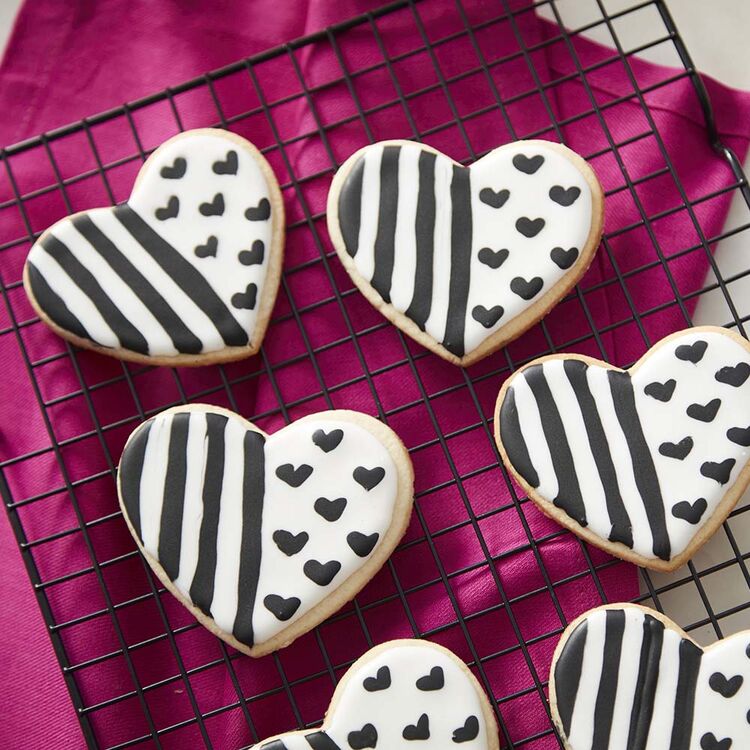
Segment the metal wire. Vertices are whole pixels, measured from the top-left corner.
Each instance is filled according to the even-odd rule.
[[[110,204],[117,201],[110,174],[139,164],[150,152],[141,135],[150,108],[161,104],[179,131],[187,128],[180,110],[182,97],[201,94],[210,103],[201,110],[201,125],[232,128],[263,120],[271,139],[262,149],[287,175],[280,188],[298,205],[300,216],[289,223],[288,235],[303,236],[315,249],[314,257],[286,265],[280,293],[285,303],[270,327],[292,326],[300,340],[300,352],[282,359],[262,354],[241,364],[209,368],[214,376],[195,379],[178,370],[163,370],[164,395],[155,403],[147,383],[155,368],[111,362],[97,379],[88,372],[86,355],[65,343],[58,352],[36,358],[28,335],[41,325],[36,317],[20,318],[21,274],[5,270],[0,285],[7,321],[0,336],[15,339],[48,439],[48,446],[0,459],[0,490],[87,742],[91,748],[169,747],[175,738],[191,737],[192,746],[239,747],[215,740],[214,718],[233,712],[245,727],[244,741],[261,739],[264,700],[285,707],[292,729],[315,725],[321,717],[304,714],[297,696],[311,684],[326,694],[358,654],[333,651],[325,629],[343,627],[365,648],[379,641],[377,622],[381,612],[397,612],[405,635],[455,641],[494,702],[504,748],[548,748],[559,743],[546,703],[546,675],[539,672],[535,649],[555,642],[569,619],[559,593],[569,586],[590,586],[600,601],[607,601],[602,579],[623,563],[593,552],[580,542],[581,569],[555,578],[545,566],[545,548],[568,535],[562,528],[539,534],[528,520],[528,499],[518,495],[499,459],[481,393],[531,358],[590,343],[603,359],[609,359],[603,335],[633,324],[648,348],[647,318],[675,306],[690,326],[689,305],[702,294],[721,293],[734,327],[744,334],[744,324],[728,285],[750,274],[750,269],[724,278],[710,250],[717,241],[750,230],[750,222],[710,237],[700,220],[700,204],[735,193],[743,195],[750,209],[750,189],[737,157],[719,137],[706,91],[663,1],[646,0],[608,14],[604,0],[594,0],[601,17],[577,29],[566,29],[555,0],[544,0],[516,10],[508,0],[484,7],[480,18],[460,0],[446,0],[460,21],[453,33],[432,39],[417,0],[401,1],[156,94],[0,150],[10,196],[0,200],[0,211],[17,210],[24,231],[18,236],[0,236],[2,258],[32,243],[39,235],[28,210],[33,201],[58,195],[68,213],[74,210],[71,194],[81,182],[99,177]],[[300,409],[340,407],[354,391],[380,419],[393,424],[418,408],[432,432],[410,449],[414,455],[427,451],[444,470],[417,492],[413,529],[386,567],[376,594],[363,594],[310,635],[305,646],[320,650],[320,669],[301,675],[279,654],[266,657],[275,676],[264,689],[246,689],[243,657],[217,640],[213,657],[189,664],[182,643],[204,633],[194,620],[179,617],[168,594],[132,545],[116,556],[100,556],[96,539],[125,527],[115,499],[113,441],[165,407],[201,400],[222,403],[242,413],[244,390],[262,381],[268,383],[276,402],[245,416],[291,422]],[[607,146],[584,157],[612,156],[622,173],[623,184],[606,192],[608,198],[627,193],[637,209],[639,219],[604,236],[602,248],[614,275],[574,290],[560,303],[578,305],[589,330],[573,339],[559,342],[542,321],[538,350],[515,359],[508,348],[487,367],[458,372],[452,381],[433,389],[422,373],[428,355],[382,319],[363,326],[351,308],[358,292],[340,288],[340,274],[322,225],[323,214],[308,197],[308,186],[330,180],[339,163],[333,139],[337,127],[359,125],[370,143],[376,139],[375,119],[396,106],[407,125],[401,137],[423,140],[454,128],[470,162],[481,157],[467,131],[474,119],[497,112],[511,138],[547,136],[564,142],[567,125],[593,116],[604,134]],[[645,95],[682,79],[691,79],[706,121],[707,139],[735,177],[732,184],[690,201],[649,110]],[[642,601],[668,611],[670,596],[689,587],[706,612],[681,625],[690,630],[711,627],[717,638],[725,634],[721,622],[750,610],[750,595],[730,606],[722,605],[705,582],[736,568],[750,591],[749,552],[743,552],[730,525],[749,510],[742,505],[723,526],[730,555],[699,570],[693,563],[672,577],[642,573]],[[640,86],[630,63],[631,56],[660,44],[673,44],[684,69],[648,88]],[[656,260],[621,271],[612,248],[613,240],[637,229],[647,232]],[[636,308],[627,282],[660,268],[674,298],[644,311]],[[587,77],[615,60],[624,67],[633,92],[602,103],[595,96]],[[681,293],[668,262],[694,253],[706,259],[714,278],[701,289]],[[685,210],[699,242],[664,253],[652,225]],[[619,18],[656,9],[663,28],[651,28],[652,37],[626,51],[617,34]],[[665,167],[634,179],[627,170],[621,151],[644,139],[654,139]],[[607,126],[606,110],[632,100],[642,111],[647,129],[618,142]],[[572,40],[597,27],[609,31],[616,54],[585,68]],[[667,176],[675,183],[681,205],[649,216],[637,188]],[[566,119],[557,119],[549,97],[558,85],[582,82],[591,108]],[[315,44],[326,44],[340,67],[340,76],[323,83],[309,81],[301,57]],[[416,49],[390,55],[382,30],[393,13],[408,18],[422,44]],[[493,102],[462,115],[451,94],[454,85],[479,74],[486,82]],[[508,591],[502,576],[502,562],[528,554],[538,572],[538,584],[522,592]],[[66,176],[53,147],[64,138],[81,135],[94,167]],[[527,635],[517,612],[541,597],[547,598],[560,624],[549,632]],[[100,152],[94,130],[109,124],[127,128],[133,137],[133,152],[108,161]],[[547,726],[523,737],[506,717],[517,701],[534,701],[547,709]],[[545,5],[559,25],[559,34],[529,45],[522,34],[521,16]],[[566,48],[576,72],[545,81],[535,66],[535,54],[559,43]],[[591,294],[620,291],[629,311],[628,318],[600,326],[590,308]],[[464,471],[451,450],[452,442],[471,433],[481,434],[489,447],[488,461]],[[469,612],[460,594],[462,579],[483,573],[498,593],[495,602]],[[44,459],[56,468],[43,488],[12,494],[9,475]],[[69,637],[92,625],[110,634],[108,651],[70,659]],[[517,132],[510,109],[530,97],[540,97],[549,122],[533,132]],[[90,612],[57,605],[68,583],[91,580],[102,604]],[[534,85],[503,99],[493,74],[501,64],[523,63]],[[480,65],[445,76],[439,52],[456,39],[469,43]],[[525,540],[494,554],[486,537],[487,526],[510,515],[520,526]],[[487,61],[478,34],[506,23],[517,44],[516,52]],[[345,49],[347,35],[356,31],[371,34],[380,58],[352,71]],[[51,179],[24,192],[19,185],[20,157],[42,152],[50,167]],[[503,616],[514,641],[485,654],[474,634],[476,626]],[[152,698],[166,687],[186,697],[187,712],[166,724],[154,717]],[[440,590],[448,614],[439,626],[423,627],[414,603],[423,592]],[[435,82],[405,93],[396,68],[420,56],[428,61]],[[101,726],[112,711],[133,700],[142,720],[122,729],[118,740],[103,740]],[[225,113],[219,84],[240,77],[256,105],[240,113]],[[413,110],[420,97],[439,92],[450,111],[445,121],[421,128]],[[274,113],[289,104],[304,105],[313,131],[284,137]],[[330,123],[319,109],[318,95],[337,86],[345,90],[355,111]],[[314,135],[327,165],[314,173],[296,173],[294,146]],[[360,101],[361,80],[376,72],[389,79],[396,96],[371,107]],[[32,533],[48,504],[62,497],[73,513],[68,526],[39,534]],[[400,353],[391,361],[370,365],[362,341],[377,335],[395,335]],[[285,65],[294,92],[270,101],[261,71],[272,61]],[[499,691],[490,673],[506,657],[529,673],[523,687]],[[102,420],[97,405],[111,388],[130,395],[134,409],[117,420]],[[102,459],[99,470],[78,477],[66,460],[67,450],[85,443]],[[476,510],[471,482],[494,472],[501,490],[494,507]],[[308,333],[306,321],[316,314],[335,316],[345,333],[321,344]],[[56,543],[79,540],[83,561],[67,571],[50,564]],[[286,395],[284,370],[309,363],[313,388],[292,397]],[[328,384],[322,359],[344,347],[351,351],[351,372]],[[440,420],[440,399],[466,397],[465,421],[447,431]],[[119,674],[114,695],[90,697],[83,687],[82,675],[112,674]],[[140,571],[144,586],[123,598],[113,593],[111,570]],[[323,275],[332,292],[321,299],[301,301],[299,290],[311,268]],[[156,675],[145,669],[141,655],[162,645],[173,656],[174,670]],[[225,702],[210,708],[200,678],[217,670],[226,678]],[[44,386],[44,367],[67,366],[75,386],[49,395]],[[134,638],[124,624],[134,610],[148,606],[157,632]],[[72,406],[88,416],[90,428],[62,437],[58,413]],[[454,539],[471,540],[477,559],[455,566],[440,551]],[[446,491],[459,512],[437,527],[432,518],[434,499]],[[405,577],[398,556],[417,554],[430,571],[419,580]],[[394,403],[384,383],[396,372],[410,384],[402,401]],[[93,489],[112,501],[92,518],[84,500]]]

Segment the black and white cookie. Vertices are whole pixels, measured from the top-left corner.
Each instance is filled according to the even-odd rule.
[[[725,519],[750,480],[750,346],[746,340],[722,328],[704,327],[684,331],[663,339],[627,372],[586,357],[571,355],[547,356],[524,367],[505,382],[498,399],[495,421],[496,438],[505,464],[546,514],[588,541],[620,557],[654,569],[671,570],[685,563]]]
[[[228,131],[201,129],[182,133],[165,142],[150,156],[141,169],[129,199],[119,206],[93,209],[63,218],[42,234],[29,253],[24,271],[24,283],[28,296],[39,315],[55,332],[81,346],[123,359],[154,364],[195,365],[239,359],[259,350],[277,292],[283,257],[284,213],[280,191],[272,170],[260,152],[246,140]]]
[[[408,453],[394,432],[374,418],[356,412],[332,411],[311,415],[269,436],[236,414],[215,406],[193,405],[169,409],[139,426],[126,443],[119,467],[118,486],[121,508],[140,549],[161,580],[207,627],[235,647],[255,657],[284,646],[325,619],[353,597],[383,564],[405,531],[413,500],[413,473]]]
[[[388,141],[365,147],[349,158],[335,176],[328,197],[328,228],[335,248],[356,285],[385,316],[417,341],[451,362],[464,366],[473,363],[512,340],[538,321],[568,292],[587,269],[600,240],[603,216],[603,193],[594,172],[582,158],[560,144],[537,140],[517,142],[499,147],[467,168],[427,146],[407,141]]]
[[[747,716],[750,703],[750,631],[741,632],[725,639],[704,650],[690,639],[676,624],[657,612],[636,605],[616,604],[591,610],[567,628],[554,655],[550,680],[550,700],[554,719],[568,750],[743,750],[750,747],[750,723]]]
[[[351,667],[337,686],[323,725],[318,729],[286,733],[263,741],[253,747],[258,750],[412,750],[416,747],[437,750],[460,748],[475,750],[498,750],[499,746],[496,723],[486,696],[469,670],[454,654],[444,648],[425,641],[398,640],[385,643],[370,650]]]

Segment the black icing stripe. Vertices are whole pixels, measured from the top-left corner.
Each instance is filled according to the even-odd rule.
[[[253,618],[259,575],[262,550],[261,543],[261,532],[265,483],[265,458],[264,451],[265,439],[263,435],[254,431],[248,431],[244,437],[244,473],[243,478],[241,554],[239,564],[238,601],[237,612],[233,628],[233,634],[237,640],[250,646],[254,644]]]
[[[451,255],[448,310],[443,346],[456,356],[463,356],[465,351],[464,337],[465,333],[466,313],[470,282],[470,268],[473,224],[472,217],[470,171],[458,165],[454,165],[450,190],[452,211],[451,224]]]
[[[288,750],[287,745],[280,739],[276,739],[267,743],[260,745],[260,750]]]
[[[178,352],[192,354],[201,353],[203,343],[189,329],[166,301],[140,271],[130,262],[126,256],[94,223],[88,215],[77,215],[71,221],[75,228],[101,256],[159,322],[172,341]]]
[[[140,485],[149,434],[154,421],[147,421],[138,429],[128,443],[122,455],[118,471],[119,476],[121,496],[131,525],[138,539],[142,542],[140,515]]]
[[[249,339],[248,334],[233,316],[229,309],[199,271],[162,237],[156,232],[126,203],[113,208],[114,215],[138,242],[154,259],[182,290],[211,320],[227,346],[243,346],[248,344]]]
[[[653,552],[660,559],[669,560],[671,556],[671,544],[666,524],[666,515],[659,482],[652,456],[647,444],[636,408],[632,382],[628,373],[609,370],[608,375],[615,410],[629,448],[636,483],[649,523],[653,539]]]
[[[54,258],[70,278],[91,301],[97,309],[108,326],[115,335],[123,348],[143,354],[148,354],[148,344],[145,338],[138,330],[124,315],[102,288],[92,273],[85,267],[65,244],[52,234],[47,234],[41,241],[42,246],[50,256]]]
[[[225,439],[225,428],[228,421],[227,416],[209,413],[206,416],[206,436],[207,444],[205,470],[202,495],[203,515],[199,536],[199,549],[197,565],[190,588],[190,597],[193,603],[209,616],[213,597],[215,572],[217,560],[217,538],[224,469]]]
[[[558,482],[558,492],[553,504],[562,509],[581,526],[587,526],[586,512],[570,447],[561,417],[544,373],[544,365],[538,364],[525,369],[524,376],[537,402],[542,417],[541,421],[546,441],[549,447],[553,466]]]
[[[78,319],[70,310],[63,299],[52,290],[43,275],[32,263],[27,262],[27,271],[32,293],[39,305],[50,319],[59,326],[82,339],[91,339],[91,337]]]
[[[587,621],[582,621],[568,638],[559,657],[556,661],[554,670],[556,706],[562,725],[563,731],[566,737],[570,736],[571,723],[582,672],[582,667],[587,638],[588,625]]]
[[[313,750],[340,750],[339,747],[328,734],[322,731],[317,731],[305,736],[305,738],[312,749]]]
[[[511,463],[518,473],[534,488],[539,487],[539,478],[529,453],[520,424],[520,420],[513,387],[507,390],[500,412],[500,429],[503,445]]]
[[[588,366],[580,360],[568,359],[564,361],[564,369],[575,394],[584,422],[589,443],[604,490],[607,508],[612,527],[609,537],[610,541],[618,541],[632,548],[633,544],[632,525],[622,498],[608,440],[593,396],[590,390],[587,377]]]
[[[664,633],[664,626],[659,620],[647,614],[644,618],[638,674],[632,706],[631,717],[627,746],[629,750],[645,750],[654,709],[654,701],[659,675],[659,669]]]
[[[432,305],[433,281],[434,238],[436,214],[435,177],[436,154],[422,150],[419,157],[419,182],[415,222],[416,260],[413,297],[405,314],[423,330],[430,313]]]
[[[359,237],[361,218],[361,205],[365,159],[363,155],[351,170],[344,183],[339,193],[338,208],[339,225],[346,250],[351,257],[355,257],[358,250]]]
[[[669,750],[689,750],[692,731],[697,682],[703,652],[700,648],[688,640],[683,638],[679,646],[679,669],[675,703],[674,720]]]
[[[379,211],[377,231],[374,247],[374,270],[371,282],[372,286],[386,302],[390,302],[390,294],[394,264],[395,246],[395,236],[398,204],[399,158],[401,146],[384,146],[380,167]]]
[[[619,672],[621,649],[625,627],[626,617],[624,610],[611,609],[606,611],[605,622],[605,638],[603,654],[603,661],[595,708],[593,737],[591,750],[608,750],[615,705]]]
[[[187,468],[187,445],[190,420],[190,413],[181,413],[172,415],[171,421],[166,476],[163,498],[158,546],[158,555],[160,563],[171,580],[178,578],[181,546],[181,536]]]

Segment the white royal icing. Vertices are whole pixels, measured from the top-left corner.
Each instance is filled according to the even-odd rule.
[[[578,266],[591,231],[593,202],[590,185],[574,163],[558,151],[542,142],[518,142],[496,149],[463,171],[449,157],[429,151],[419,144],[375,144],[365,149],[341,185],[337,218],[344,242],[357,270],[383,298],[458,357],[470,352],[541,298],[553,285]],[[577,258],[562,268],[550,256],[554,248],[576,248]],[[544,227],[531,237],[521,232],[515,224],[520,221],[544,220]],[[419,270],[419,237],[429,238],[431,261]],[[539,286],[527,299],[512,290],[513,279]],[[420,285],[425,284],[423,303],[430,308],[426,319],[413,309]],[[507,195],[501,205],[492,205],[481,198],[488,190]],[[492,267],[480,258],[500,252],[508,255],[498,267]],[[550,190],[569,191],[570,205],[563,205],[550,197]],[[502,306],[503,313],[495,321],[484,316],[485,325],[476,316]],[[466,176],[460,191],[454,192],[456,168]],[[513,165],[516,157],[520,157],[528,172]],[[544,159],[540,166],[529,162],[535,157]],[[423,164],[426,157],[435,161],[430,167]],[[383,271],[392,261],[392,272]],[[458,280],[455,295],[450,288]]]
[[[613,386],[611,370],[578,362],[580,390],[586,390],[593,406],[589,412],[573,384],[568,369],[573,363],[570,358],[551,359],[530,367],[515,375],[500,411],[500,433],[511,463],[545,501],[554,502],[580,523],[580,513],[585,515],[585,527],[604,540],[622,541],[643,557],[670,559],[683,552],[714,512],[750,458],[750,438],[750,407],[750,354],[735,339],[718,331],[689,331],[652,350],[629,379],[633,397],[629,406],[616,405],[614,395],[624,389]],[[615,534],[611,503],[625,512],[631,541]],[[697,362],[676,355],[696,345],[705,349]],[[600,441],[591,410],[599,422],[607,442]],[[640,431],[643,451],[633,447],[633,439]],[[603,471],[603,457],[610,459],[613,471]],[[578,514],[573,500],[576,492],[581,494]],[[632,419],[632,424],[623,424],[623,411]],[[718,399],[718,409],[713,415],[710,403]],[[553,427],[558,417],[564,434]],[[728,367],[729,375],[716,377]],[[548,388],[549,397],[539,389]]]
[[[466,747],[481,750],[490,747],[489,734],[483,711],[483,703],[476,688],[455,656],[429,644],[413,645],[408,642],[398,641],[381,648],[374,656],[366,655],[349,670],[323,732],[334,745],[308,743],[307,736],[322,730],[313,730],[309,733],[284,735],[276,740],[256,746],[265,750],[294,750],[319,746],[343,750],[366,747],[401,749],[416,746],[430,748]],[[409,726],[422,731],[419,737],[405,738]],[[424,680],[430,677],[431,690],[420,689],[417,684],[428,687]],[[456,731],[468,727],[469,728],[456,735]]]
[[[197,131],[173,138],[161,146],[142,169],[133,192],[124,206],[96,209],[65,218],[53,225],[32,248],[28,257],[31,286],[36,302],[55,324],[105,347],[133,350],[148,356],[209,353],[252,341],[272,247],[273,228],[271,190],[256,155],[240,142],[216,132]],[[153,287],[146,292],[135,276],[139,273]],[[247,219],[246,211],[261,206],[254,220]],[[146,225],[139,240],[130,228]],[[86,232],[83,222],[93,225],[96,237]],[[185,331],[177,332],[173,317],[182,322]],[[93,291],[86,272],[90,273],[99,289]]]
[[[245,422],[226,413],[188,409],[167,411],[141,426],[125,448],[120,470],[121,495],[128,516],[147,553],[160,562],[180,593],[210,616],[224,633],[230,633],[249,646],[268,641],[333,593],[378,549],[393,521],[399,490],[399,472],[389,451],[369,430],[346,418],[308,418],[267,437],[248,431]],[[321,448],[319,434],[333,441]],[[254,591],[242,593],[251,582]]]
[[[636,746],[645,750],[725,750],[748,747],[750,742],[750,725],[746,719],[750,696],[750,633],[744,632],[729,637],[704,651],[640,607],[623,605],[618,607],[593,610],[564,635],[565,643],[553,667],[551,678],[555,691],[557,720],[571,750],[628,750]]]

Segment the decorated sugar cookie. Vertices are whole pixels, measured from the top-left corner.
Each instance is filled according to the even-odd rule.
[[[603,214],[603,193],[594,172],[581,157],[558,143],[538,141],[521,141],[499,147],[467,168],[427,146],[407,141],[388,141],[366,146],[348,159],[335,176],[328,197],[328,225],[331,239],[343,263],[358,288],[387,317],[412,338],[451,362],[466,366],[495,351],[537,322],[570,290],[587,269],[600,240]]]
[[[722,328],[700,327],[677,333],[662,340],[627,372],[594,359],[576,355],[556,355],[536,360],[513,374],[500,390],[495,417],[495,435],[505,464],[542,511],[586,540],[617,556],[657,570],[672,570],[685,563],[722,523],[750,481],[750,346],[746,340]]]
[[[154,364],[195,365],[239,359],[259,350],[277,292],[283,257],[284,215],[280,191],[272,170],[258,150],[246,140],[228,131],[201,129],[178,134],[159,147],[142,166],[129,200],[119,206],[93,209],[64,218],[43,233],[29,253],[24,272],[24,288],[39,316],[58,334],[80,346],[123,359]]]
[[[550,681],[550,701],[554,719],[568,750],[739,750],[750,747],[750,723],[747,716],[750,703],[750,631],[741,632],[704,649],[697,645],[674,623],[659,613],[637,605],[615,604],[591,610],[570,625],[563,634],[553,659]]]
[[[118,490],[124,517],[144,556],[164,584],[208,628],[239,650],[256,657],[288,644],[351,600],[387,559],[406,529],[413,500],[413,473],[408,453],[394,432],[373,417],[350,411],[328,411],[306,417],[270,436],[236,414],[215,406],[193,405],[169,409],[139,426],[126,443],[118,470]]]
[[[364,750],[368,748],[388,750],[465,748],[473,750],[497,750],[499,746],[496,723],[487,699],[473,675],[456,656],[444,648],[425,641],[395,640],[371,649],[350,668],[337,687],[322,726],[318,729],[288,733],[265,740],[252,747],[260,750]]]

